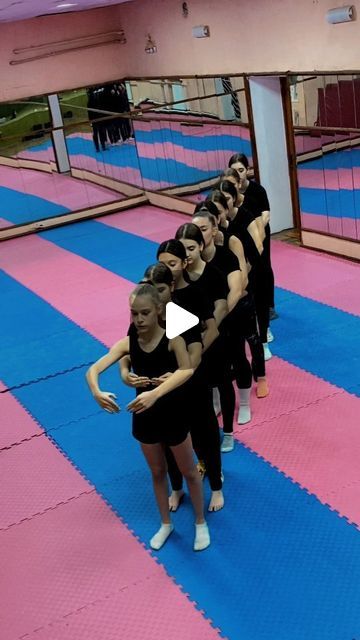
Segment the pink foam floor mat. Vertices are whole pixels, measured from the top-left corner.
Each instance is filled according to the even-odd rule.
[[[278,418],[285,414],[295,412],[300,408],[312,405],[322,399],[343,393],[343,390],[273,355],[271,360],[266,363],[266,372],[270,390],[270,395],[259,400],[256,396],[256,383],[253,384],[252,395],[252,421],[243,427],[234,422],[234,430],[240,433],[247,430],[251,430],[258,425]]]
[[[321,502],[326,503],[360,527],[360,470],[358,462],[360,454],[360,434],[359,430],[360,398],[344,392],[336,395],[318,400],[315,404],[303,407],[259,425],[239,427],[236,431],[236,438],[308,490],[317,495]]]
[[[26,639],[43,640],[65,640],[102,638],[100,640],[155,640],[153,638],[179,640],[193,640],[198,637],[207,640],[219,639],[219,635],[207,622],[200,613],[188,606],[184,598],[180,598],[175,589],[169,589],[162,576],[156,576],[152,575],[134,584],[129,585],[119,590],[114,594],[100,599],[69,614],[63,619],[55,621],[39,630],[26,635]]]
[[[32,235],[25,238],[15,239],[3,244],[0,256],[0,265],[8,274],[40,296],[83,328],[110,347],[119,338],[119,326],[127,326],[129,319],[128,305],[124,303],[133,288],[132,283],[85,259],[59,247],[44,239]]]
[[[295,293],[305,296],[355,315],[360,315],[360,297],[358,293],[359,274],[360,272],[358,264],[339,258],[335,258],[298,247],[292,246],[280,241],[272,241],[272,263],[275,274],[275,282],[277,286],[287,289]]]
[[[65,502],[85,492],[94,490],[82,477],[69,462],[46,437],[37,437],[0,452],[1,473],[3,480],[0,484],[0,502],[2,506],[0,513],[0,529],[4,529],[52,508],[61,502]]]
[[[219,636],[166,574],[164,570],[138,542],[96,493],[85,495],[0,533],[2,553],[2,569],[0,573],[0,589],[2,606],[1,623],[3,640],[32,637],[45,639],[68,638],[79,640],[114,638],[133,640],[139,637],[164,639],[170,637],[161,631],[178,622],[170,636],[179,640],[190,637],[190,630],[197,637],[213,640]],[[137,631],[128,623],[136,619]],[[105,619],[104,634],[100,623]],[[146,605],[143,597],[152,598]],[[171,606],[164,607],[164,599]]]
[[[160,242],[172,238],[178,227],[187,222],[191,222],[191,217],[185,214],[174,212],[166,211],[150,205],[146,205],[139,208],[121,213],[101,217],[98,221],[109,226],[156,242]]]
[[[1,417],[0,440],[0,450],[11,446],[16,443],[44,433],[39,426],[25,410],[9,391],[5,393],[0,393],[0,413]]]

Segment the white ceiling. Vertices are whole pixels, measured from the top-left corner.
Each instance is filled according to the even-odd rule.
[[[120,4],[132,0],[0,0],[0,22],[8,22],[26,19],[42,15],[53,15],[57,13],[65,13],[75,11],[79,11],[112,5]]]

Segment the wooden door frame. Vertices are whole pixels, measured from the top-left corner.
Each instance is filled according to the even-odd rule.
[[[293,127],[292,108],[290,90],[290,81],[289,76],[280,76],[280,83],[283,108],[285,133],[288,156],[288,162],[290,186],[293,215],[294,228],[299,230],[301,233],[301,219],[300,210],[299,189],[297,171],[297,161],[295,139]]]

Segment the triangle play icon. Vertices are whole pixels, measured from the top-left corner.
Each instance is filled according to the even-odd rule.
[[[199,318],[193,314],[187,311],[173,302],[169,302],[166,306],[166,335],[169,340],[180,335],[189,329],[199,324]]]

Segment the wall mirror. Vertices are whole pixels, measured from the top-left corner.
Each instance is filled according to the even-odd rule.
[[[297,158],[297,170],[302,229],[316,231],[354,240],[360,240],[360,75],[328,75],[298,76],[291,79],[291,95],[294,133]]]

